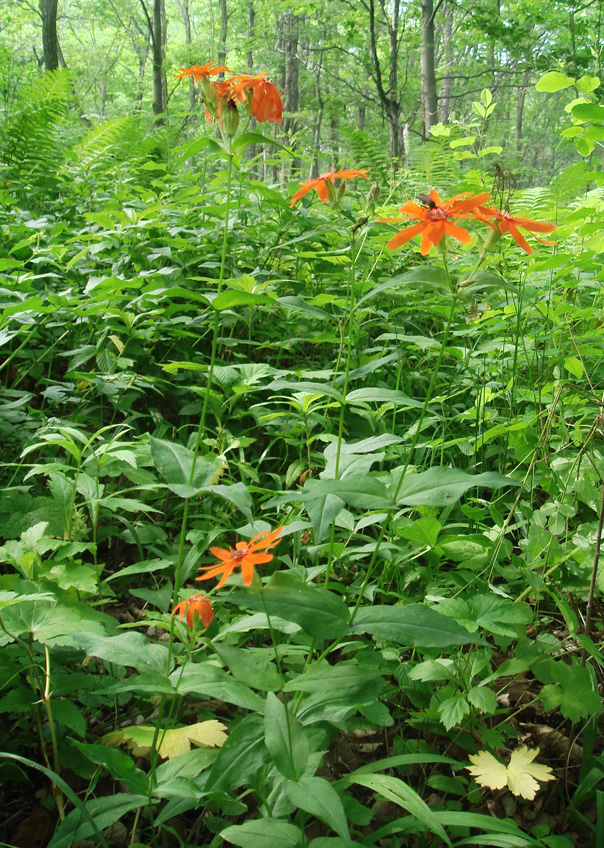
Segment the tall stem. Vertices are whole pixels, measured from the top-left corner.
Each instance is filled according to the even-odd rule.
[[[348,340],[346,354],[344,383],[341,396],[334,478],[338,480],[340,463],[346,399],[349,381],[352,340],[352,319],[354,308],[356,267],[355,236],[354,230],[351,235],[351,268],[349,282],[349,291],[347,299],[348,314],[342,327],[348,326]],[[333,559],[333,551],[335,539],[335,525],[332,524],[327,566],[325,574],[325,587],[329,582]],[[334,379],[334,384],[339,366],[340,358],[338,357]]]
[[[212,387],[220,325],[220,318],[218,310],[214,310],[211,350],[207,381],[199,423],[195,441],[193,460],[188,484],[192,485],[196,462],[199,455],[205,427],[206,416]],[[231,200],[231,188],[233,164],[233,157],[229,139],[225,212],[220,269],[217,290],[217,297],[221,293],[224,281],[228,238],[229,219]],[[179,548],[174,580],[172,606],[175,606],[180,586],[180,578],[183,562],[189,511],[190,499],[185,499],[179,542]],[[174,624],[172,620],[170,634],[168,663],[171,662],[173,640],[174,636]]]

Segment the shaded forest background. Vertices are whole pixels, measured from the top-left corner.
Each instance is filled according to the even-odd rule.
[[[4,0],[0,35],[2,107],[8,120],[19,107],[20,92],[44,69],[68,68],[73,92],[68,133],[75,136],[108,119],[135,117],[143,134],[155,123],[167,121],[171,132],[186,136],[194,124],[205,120],[191,80],[174,81],[178,68],[214,60],[236,71],[266,71],[283,92],[285,108],[283,124],[275,130],[276,138],[295,151],[296,159],[271,175],[310,177],[343,163],[398,168],[413,165],[413,156],[441,138],[440,124],[451,128],[446,137],[458,161],[473,159],[486,123],[472,108],[482,89],[489,88],[497,105],[488,122],[488,142],[523,186],[544,183],[578,158],[571,142],[556,134],[569,93],[562,91],[545,99],[533,86],[546,71],[556,69],[578,80],[585,75],[601,75],[602,0],[587,2],[520,0],[329,0],[325,2],[289,0],[65,0]]]

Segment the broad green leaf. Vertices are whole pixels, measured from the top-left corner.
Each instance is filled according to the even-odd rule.
[[[366,294],[359,299],[355,305],[355,309],[359,309],[361,305],[372,299],[383,292],[405,286],[418,287],[426,285],[448,295],[452,295],[451,285],[444,269],[428,265],[422,265],[392,279],[373,288]]]
[[[104,745],[96,744],[81,743],[74,741],[75,745],[86,758],[96,764],[105,767],[114,779],[126,783],[133,793],[144,795],[149,793],[149,780],[147,774],[136,766],[132,757],[116,748],[110,748]]]
[[[211,769],[206,786],[207,791],[227,789],[230,793],[238,788],[252,782],[257,771],[269,759],[264,742],[264,724],[262,719],[259,715],[248,714],[231,733],[222,747]]]
[[[214,482],[218,475],[217,469],[213,464],[197,458],[194,473],[193,466],[194,452],[177,443],[158,439],[151,436],[149,440],[151,448],[151,456],[153,464],[171,490],[180,497],[187,498],[198,494]]]
[[[148,804],[148,796],[123,793],[117,793],[112,795],[92,799],[85,802],[84,806],[94,822],[94,826],[88,821],[84,819],[79,809],[72,810],[58,827],[47,848],[68,848],[75,843],[85,839],[98,831],[102,831],[121,819],[124,815]]]
[[[234,677],[252,688],[267,691],[277,691],[281,689],[282,682],[277,669],[273,663],[256,655],[248,649],[235,647],[225,644],[214,642],[213,646],[217,653],[230,670]]]
[[[170,679],[180,695],[193,694],[203,698],[215,698],[253,712],[262,714],[265,700],[243,683],[237,680],[229,673],[208,662],[202,663],[189,663],[182,669],[178,669],[172,674]]]
[[[453,645],[465,644],[477,641],[475,637],[451,619],[424,605],[413,604],[406,606],[374,605],[360,608],[350,630],[357,633],[368,633],[376,640],[382,642],[393,641],[406,647],[443,648]]]
[[[293,702],[283,702],[273,693],[267,694],[264,718],[265,742],[268,751],[276,767],[285,778],[295,781],[299,780],[304,774],[308,762],[309,752],[309,742],[304,730],[295,716],[290,706]]]
[[[240,482],[232,485],[210,485],[205,487],[206,491],[213,493],[234,504],[244,515],[250,523],[253,523],[252,500],[249,492],[244,483]]]
[[[572,112],[573,118],[583,122],[590,121],[599,122],[604,120],[604,106],[594,103],[578,103],[572,107]]]
[[[345,812],[340,798],[330,782],[320,777],[304,777],[296,782],[287,781],[285,785],[285,792],[289,800],[297,807],[309,813],[324,822],[330,827],[349,845],[351,844]]]
[[[423,546],[430,548],[436,544],[441,528],[440,522],[436,519],[430,516],[426,516],[417,520],[408,526],[403,526],[398,529],[399,535],[408,540],[417,542]]]
[[[319,664],[315,664],[308,672],[300,674],[288,681],[284,687],[285,692],[299,691],[313,693],[324,692],[332,694],[336,692],[342,696],[361,690],[367,681],[382,680],[378,668],[360,666],[351,662],[342,662],[332,665],[325,662]]]
[[[575,84],[575,80],[572,78],[566,75],[556,71],[552,71],[547,73],[539,79],[535,86],[536,90],[540,92],[553,93],[567,88]]]
[[[289,149],[276,140],[267,137],[260,133],[254,132],[245,132],[233,142],[232,150],[235,155],[239,154],[252,144],[266,144],[278,147],[285,151]]]
[[[472,488],[499,488],[511,486],[523,486],[521,482],[494,472],[486,472],[476,475],[471,475],[461,470],[448,467],[435,467],[424,472],[406,475],[396,500],[397,505],[416,506],[448,506],[460,499],[465,492]],[[392,488],[397,488],[394,483]]]
[[[410,397],[403,392],[376,387],[369,387],[351,391],[346,398],[346,404],[363,403],[376,403],[393,404],[399,406],[421,408],[423,403]]]
[[[43,601],[31,602],[10,606],[2,614],[4,626],[14,637],[28,633],[38,642],[52,646],[62,646],[79,647],[81,639],[85,636],[91,638],[102,638],[106,631],[105,620],[111,622],[110,618],[83,603],[62,601],[55,604]],[[6,644],[10,639],[4,632],[0,630],[0,644]]]
[[[437,835],[451,848],[451,843],[444,829],[429,807],[416,792],[399,778],[382,774],[362,775],[356,775],[347,777],[346,780],[365,787],[381,795],[385,798],[401,806],[423,823],[429,830]]]
[[[168,658],[168,648],[165,644],[153,643],[143,634],[135,631],[132,631],[109,637],[92,635],[88,633],[83,633],[78,640],[80,645],[88,655],[98,657],[107,662],[134,668],[141,672],[165,672]]]
[[[276,572],[263,590],[263,598],[259,594],[235,593],[231,594],[231,601],[243,607],[259,612],[264,611],[264,603],[270,616],[274,615],[287,621],[292,621],[299,625],[306,634],[318,639],[333,639],[343,635],[348,631],[348,608],[340,598],[322,588],[303,583],[290,576]]]
[[[280,821],[273,818],[260,818],[262,819],[249,820],[240,825],[235,825],[228,827],[220,833],[221,837],[228,842],[241,848],[282,848],[296,848],[302,844],[303,834],[301,830],[293,824]]]
[[[578,665],[571,666],[562,661],[555,661],[554,666],[556,683],[549,684],[543,687],[539,695],[547,712],[558,709],[564,717],[569,719],[573,722],[578,722],[583,718],[600,715],[604,709],[601,698],[595,687],[589,668]]]
[[[228,290],[222,292],[212,300],[212,305],[218,312],[238,306],[258,305],[263,304],[272,305],[275,303],[275,299],[265,294],[259,294],[243,291]]]

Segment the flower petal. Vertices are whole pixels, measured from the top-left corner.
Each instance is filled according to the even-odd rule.
[[[419,223],[405,229],[396,234],[387,244],[387,248],[390,250],[394,250],[406,243],[415,236],[424,230],[426,226],[426,222],[422,221]]]

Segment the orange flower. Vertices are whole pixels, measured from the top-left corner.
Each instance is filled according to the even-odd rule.
[[[218,590],[231,575],[236,567],[241,566],[243,582],[245,586],[251,585],[254,574],[254,565],[270,562],[273,558],[273,554],[256,552],[276,546],[281,541],[277,538],[283,529],[283,525],[273,531],[264,531],[253,537],[249,542],[241,541],[236,543],[235,549],[226,549],[215,547],[210,548],[210,552],[221,561],[220,564],[204,567],[200,570],[208,572],[195,579],[199,581],[222,575],[216,587]]]
[[[556,229],[555,225],[545,222],[539,222],[524,218],[510,215],[507,211],[503,211],[488,207],[480,206],[477,210],[477,217],[491,218],[495,219],[498,223],[494,224],[487,220],[483,221],[494,230],[504,234],[509,233],[518,245],[528,254],[532,254],[533,250],[519,230],[518,227],[531,232],[549,233]],[[542,242],[546,244],[555,244],[555,242],[543,239]]]
[[[223,65],[212,67],[213,63],[212,60],[201,66],[197,65],[194,65],[188,68],[179,68],[180,73],[177,75],[176,79],[182,78],[188,76],[193,76],[195,84],[199,82],[200,78],[214,76],[222,72],[226,72],[230,73],[229,69]]]
[[[330,171],[306,183],[300,183],[301,187],[292,197],[290,203],[290,208],[294,206],[296,202],[313,189],[316,189],[319,197],[323,202],[328,202],[328,190],[326,185],[327,181],[333,183],[334,179],[353,179],[357,177],[361,177],[365,179],[369,179],[366,175],[370,169],[364,169],[360,170],[348,169],[350,170]]]
[[[401,231],[390,240],[387,245],[388,249],[394,250],[406,243],[416,235],[422,233],[421,248],[422,255],[426,255],[432,245],[438,246],[445,234],[449,235],[463,243],[470,243],[471,237],[468,231],[452,223],[451,219],[475,217],[475,209],[488,200],[490,195],[484,193],[471,197],[466,193],[457,195],[443,203],[435,190],[430,190],[430,203],[422,207],[410,201],[401,207],[400,211],[412,218],[419,219],[419,223]],[[394,219],[377,219],[383,221],[392,221],[405,220],[402,218]]]
[[[211,602],[204,594],[196,594],[182,601],[175,606],[173,611],[172,616],[178,612],[180,622],[186,615],[186,622],[189,627],[193,628],[195,621],[195,615],[198,615],[206,629],[210,626],[214,616]]]
[[[237,75],[238,82],[232,86],[231,96],[243,103],[249,104],[251,115],[259,122],[265,122],[282,123],[283,105],[281,95],[275,85],[266,79],[267,73],[262,73],[254,76],[245,74]]]

